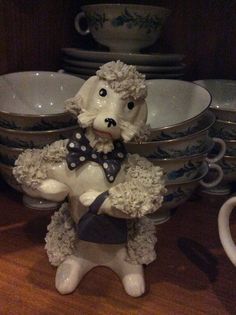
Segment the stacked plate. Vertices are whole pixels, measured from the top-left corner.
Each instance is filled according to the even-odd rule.
[[[63,59],[62,69],[67,72],[78,76],[85,79],[95,74],[99,67],[104,63],[115,60],[120,60],[127,64],[135,65],[138,71],[146,75],[146,79],[181,79],[183,78],[186,65],[183,62],[184,56],[179,54],[156,54],[158,53],[148,54],[135,53],[117,52],[93,51],[84,50],[77,48],[63,48],[62,51],[63,55],[62,59]]]
[[[211,96],[207,90],[193,83],[179,80],[147,80],[148,90],[147,102],[148,108],[148,118],[147,122],[150,126],[150,134],[144,136],[136,142],[126,144],[127,148],[130,153],[137,153],[148,158],[155,164],[160,166],[164,169],[167,191],[162,209],[151,216],[155,222],[159,223],[167,220],[170,216],[170,210],[187,201],[200,183],[205,187],[212,187],[218,184],[222,180],[223,174],[221,167],[214,163],[222,158],[225,152],[225,145],[223,140],[215,138],[213,140],[209,135],[209,130],[215,121],[215,116],[212,112],[208,110],[211,100]],[[212,159],[208,158],[208,154],[214,146],[216,141],[221,147],[217,155]],[[214,169],[217,174],[216,178],[209,180],[204,179],[210,169]]]
[[[224,172],[224,184],[210,190],[211,194],[225,194],[230,193],[230,185],[227,185],[227,183],[231,183],[236,181],[236,81],[230,80],[200,80],[194,82],[204,87],[211,93],[212,97],[211,109],[215,114],[217,119],[215,123],[212,127],[211,133],[213,137],[214,136],[224,139],[226,146],[226,153],[223,159],[218,163],[222,168]]]
[[[14,163],[18,156],[27,148],[40,148],[57,140],[64,139],[70,137],[78,127],[76,119],[69,113],[64,111],[64,101],[74,95],[75,95],[84,82],[84,80],[70,75],[53,72],[20,72],[18,73],[13,73],[0,76],[0,171],[1,175],[9,185],[18,190],[21,190],[12,173]]]

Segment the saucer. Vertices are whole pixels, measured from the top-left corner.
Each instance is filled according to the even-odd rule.
[[[84,76],[92,76],[96,74],[96,70],[98,69],[90,69],[75,67],[64,65],[63,68],[65,71],[71,74],[76,74]],[[165,74],[159,73],[149,73],[141,72],[146,75],[146,79],[178,79],[183,77],[184,73],[169,73],[171,74],[163,73]]]
[[[174,66],[146,66],[136,65],[133,63],[131,64],[135,65],[137,70],[141,72],[150,73],[175,73],[180,72],[184,70],[186,66],[185,64],[182,64]],[[67,65],[70,66],[79,67],[77,68],[96,70],[100,69],[98,68],[104,64],[102,63],[85,61],[81,60],[77,60],[66,57],[68,58],[63,58],[63,62]]]
[[[120,60],[124,62],[129,64],[150,65],[170,65],[174,64],[179,63],[184,59],[185,55],[175,54],[158,54],[160,53],[145,54],[117,52],[95,51],[84,50],[77,48],[62,48],[62,52],[66,55],[77,59],[81,59],[90,61],[94,61],[104,63],[114,60]]]

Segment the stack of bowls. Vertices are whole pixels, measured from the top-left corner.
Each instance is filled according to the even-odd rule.
[[[57,140],[70,137],[77,128],[76,119],[69,113],[64,111],[64,101],[69,98],[75,95],[85,81],[70,75],[53,72],[38,72],[25,72],[13,73],[0,76],[0,172],[2,177],[9,185],[18,190],[21,190],[20,186],[16,181],[12,173],[13,166],[19,154],[28,148],[40,148]]]
[[[127,144],[127,148],[130,153],[137,153],[150,159],[154,164],[159,165],[164,169],[167,191],[162,209],[151,217],[157,222],[162,222],[168,219],[170,215],[170,209],[174,208],[183,203],[191,196],[196,187],[200,184],[210,187],[218,184],[223,176],[221,168],[214,163],[223,157],[225,150],[225,143],[220,139],[209,137],[209,128],[215,123],[215,115],[208,110],[211,102],[211,96],[207,90],[193,83],[184,81],[174,80],[147,80],[148,92],[147,100],[148,112],[148,117],[147,122],[150,126],[150,131],[149,140],[141,143],[135,142]],[[218,174],[216,178],[209,183],[202,180],[207,174],[210,167],[216,170]],[[221,147],[217,155],[212,159],[208,158],[208,154],[213,147],[216,141]]]
[[[226,152],[222,160],[218,164],[222,167],[224,174],[223,184],[211,191],[211,192],[216,194],[230,193],[230,186],[226,184],[236,182],[236,81],[230,80],[200,80],[194,82],[204,87],[211,93],[212,97],[211,110],[216,116],[216,123],[212,126],[211,131],[212,136],[220,137],[225,141],[226,145]]]

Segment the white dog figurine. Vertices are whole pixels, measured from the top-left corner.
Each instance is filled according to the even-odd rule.
[[[16,162],[14,173],[26,193],[32,196],[60,202],[67,197],[69,203],[64,203],[58,212],[53,215],[46,238],[46,247],[49,258],[52,265],[58,266],[55,281],[56,288],[62,294],[68,294],[75,290],[83,276],[90,270],[99,265],[109,267],[118,274],[128,294],[135,297],[141,296],[145,291],[145,284],[143,270],[143,264],[148,264],[156,258],[154,247],[156,243],[155,226],[145,215],[154,212],[161,206],[165,191],[162,170],[140,156],[127,154],[123,142],[127,142],[136,137],[145,124],[147,116],[147,107],[145,101],[147,89],[143,75],[137,72],[135,67],[118,61],[108,63],[99,68],[96,74],[86,81],[74,98],[67,101],[67,109],[77,115],[80,128],[71,139],[58,141],[42,149],[30,149],[21,154]]]

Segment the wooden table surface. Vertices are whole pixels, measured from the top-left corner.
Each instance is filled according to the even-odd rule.
[[[145,268],[147,288],[147,293],[140,298],[132,298],[126,295],[119,280],[113,272],[105,268],[96,268],[87,275],[73,294],[65,296],[60,295],[55,289],[54,285],[55,269],[49,264],[44,248],[44,238],[50,217],[49,213],[43,213],[27,209],[22,205],[21,196],[0,181],[0,211],[1,215],[0,224],[0,315],[18,315],[59,314],[68,315],[72,314],[85,315],[102,314],[109,315],[118,314],[135,315],[152,314],[159,315],[226,314],[236,315],[236,269],[226,257],[219,240],[217,228],[217,216],[219,207],[225,200],[219,197],[200,196],[180,207],[169,221],[157,227],[158,243],[157,249],[158,257],[156,261]],[[231,217],[233,234],[236,238],[236,214]]]

